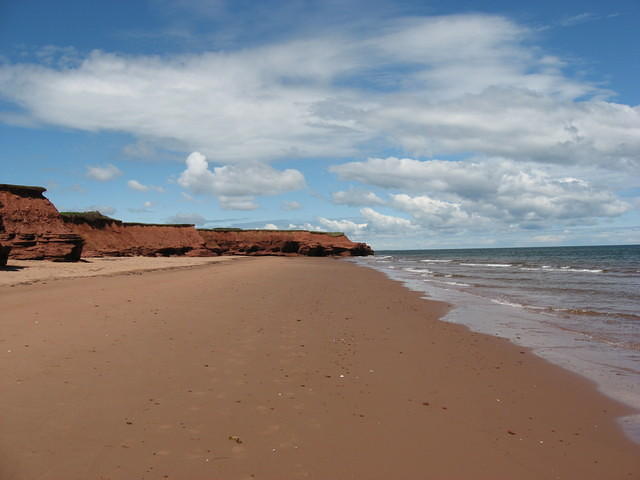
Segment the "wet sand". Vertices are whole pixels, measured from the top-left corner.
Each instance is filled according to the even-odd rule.
[[[592,385],[501,339],[473,333],[463,327],[436,320],[449,306],[425,300],[378,272],[334,259],[262,257],[175,270],[60,280],[0,287],[1,322],[0,333],[0,480],[172,479],[208,480],[215,479],[631,479],[640,477],[640,448],[624,437],[614,420],[630,410],[599,394]]]

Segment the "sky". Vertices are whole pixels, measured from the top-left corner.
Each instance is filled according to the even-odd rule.
[[[343,232],[378,249],[398,249],[625,244],[640,244],[640,3],[636,0],[600,1],[365,1],[129,0],[125,2],[74,0],[0,0],[0,183],[46,186],[46,196],[62,211],[96,210],[124,221],[159,223],[195,223],[198,227],[295,228]]]

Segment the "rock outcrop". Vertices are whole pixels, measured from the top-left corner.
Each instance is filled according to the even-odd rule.
[[[297,230],[248,230],[219,228],[221,229],[203,229],[197,230],[205,241],[205,247],[220,254],[235,255],[292,255],[315,256],[358,256],[373,255],[373,250],[367,244],[351,242],[342,232],[320,232]]]
[[[43,194],[47,190],[42,187],[7,185],[1,184],[0,189],[0,243],[5,246],[11,247],[9,257],[17,259],[43,259],[59,261],[76,261],[80,259],[84,242],[82,238],[66,226],[56,208]]]
[[[111,256],[173,256],[177,255],[200,256],[209,256],[213,253],[205,248],[204,241],[193,225],[183,224],[174,225],[158,224],[127,223],[102,215],[98,212],[63,212],[62,217],[66,225],[77,234],[82,236],[85,240],[84,256],[88,257]]]

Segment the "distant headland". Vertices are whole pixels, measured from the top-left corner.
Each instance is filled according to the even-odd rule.
[[[77,261],[84,257],[121,256],[192,256],[245,255],[308,256],[364,256],[373,254],[371,247],[365,243],[352,242],[341,232],[322,232],[299,230],[246,230],[235,228],[197,229],[191,224],[149,224],[124,222],[104,215],[97,211],[83,212],[60,212],[44,195],[44,187],[0,184],[0,265],[5,265],[8,258],[65,261]]]

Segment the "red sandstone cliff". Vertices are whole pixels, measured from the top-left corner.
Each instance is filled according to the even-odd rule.
[[[317,256],[359,256],[374,254],[367,244],[351,242],[343,233],[276,230],[205,229],[197,231],[193,225],[175,225],[127,223],[101,215],[99,212],[59,213],[52,203],[43,196],[44,188],[9,185],[0,185],[0,266],[10,251],[10,258],[23,259],[43,259],[73,261],[79,260],[81,253],[85,256],[164,256],[177,255],[200,256],[225,255],[294,255]]]
[[[10,258],[23,259],[45,259],[61,261],[76,261],[80,259],[83,245],[83,239],[66,226],[54,205],[44,197],[45,188],[1,184],[0,189],[0,243],[5,246],[11,247]]]
[[[222,254],[243,255],[294,255],[317,256],[357,256],[372,255],[373,251],[367,244],[351,242],[343,233],[335,233],[292,230],[274,230],[202,229],[198,232],[204,238],[207,248],[216,249]]]
[[[88,257],[97,256],[162,256],[177,255],[200,256],[223,255],[264,255],[353,256],[374,254],[367,244],[351,242],[344,234],[302,231],[285,231],[228,229],[196,230],[193,225],[165,225],[126,223],[102,215],[98,212],[62,213],[65,223],[77,234],[81,235],[85,240],[84,255]]]
[[[76,233],[82,236],[85,240],[84,256],[88,257],[105,256],[170,256],[174,255],[209,256],[213,254],[205,248],[203,239],[192,225],[174,225],[127,223],[101,215],[99,212],[82,212],[80,213],[63,213],[62,217],[65,223]]]

